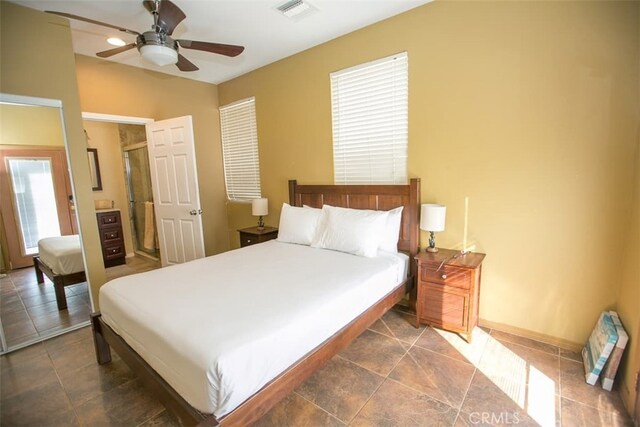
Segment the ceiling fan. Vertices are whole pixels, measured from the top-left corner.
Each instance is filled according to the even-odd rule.
[[[126,51],[136,47],[143,58],[159,66],[174,64],[182,71],[195,71],[199,68],[178,52],[180,48],[199,50],[233,57],[237,56],[244,50],[244,46],[239,46],[181,39],[170,38],[176,26],[187,17],[182,10],[169,0],[143,0],[143,5],[153,16],[154,22],[150,30],[142,33],[118,26],[63,12],[51,11],[46,12],[77,20],[86,22],[114,29],[137,36],[136,42],[97,53],[99,57],[106,58]]]

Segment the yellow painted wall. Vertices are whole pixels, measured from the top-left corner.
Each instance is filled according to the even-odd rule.
[[[622,320],[630,339],[618,378],[622,380],[621,393],[629,412],[633,411],[636,395],[635,387],[636,377],[640,371],[640,133],[636,153],[636,164],[635,191],[630,226],[628,230],[622,277],[618,299],[617,310]]]
[[[584,343],[601,310],[615,306],[633,189],[634,157],[638,126],[638,2],[434,2],[347,35],[219,85],[220,106],[253,95],[256,99],[261,175],[263,195],[270,199],[270,215],[264,220],[271,225],[278,225],[279,205],[288,198],[287,179],[296,178],[302,183],[333,182],[330,90],[329,73],[405,50],[409,56],[409,175],[422,178],[422,201],[442,203],[448,207],[446,231],[437,235],[437,243],[444,247],[461,247],[465,196],[470,198],[469,236],[478,251],[487,253],[483,271],[480,316],[486,320],[577,343]],[[255,223],[247,206],[229,205],[229,231]]]
[[[206,256],[229,250],[228,228],[225,203],[225,192],[222,165],[222,155],[220,139],[217,86],[209,84],[80,55],[76,55],[78,82],[82,111],[87,112],[150,118],[160,120],[192,114],[193,121],[200,196],[203,213],[203,226]]]
[[[125,177],[118,125],[117,123],[101,122],[84,120],[83,125],[89,137],[88,146],[98,150],[98,157],[101,176],[102,190],[93,192],[93,200],[112,200],[115,208],[120,209],[126,255],[134,255],[134,249],[132,238],[128,198],[125,181]]]
[[[52,146],[64,146],[64,136],[61,123],[59,109],[50,107],[34,107],[6,104],[0,104],[0,144],[11,145]]]
[[[71,35],[68,20],[52,15],[15,5],[6,1],[0,1],[0,92],[11,94],[62,100],[64,112],[64,124],[67,140],[67,147],[76,204],[79,214],[79,222],[84,247],[100,248],[96,217],[93,208],[93,197],[91,191],[85,139],[82,124]],[[85,259],[93,296],[106,279],[100,250],[85,251]]]

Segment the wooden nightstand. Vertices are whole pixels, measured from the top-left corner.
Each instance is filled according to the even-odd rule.
[[[278,228],[265,226],[263,230],[258,230],[258,227],[252,227],[248,228],[240,229],[238,231],[240,235],[240,243],[241,247],[244,247],[259,243],[265,242],[277,238]]]
[[[417,295],[416,302],[416,326],[425,323],[463,335],[467,341],[471,342],[473,328],[477,325],[480,287],[481,271],[482,264],[485,254],[469,252],[463,255],[457,255],[459,251],[440,249],[438,253],[419,253],[416,257],[418,265]]]

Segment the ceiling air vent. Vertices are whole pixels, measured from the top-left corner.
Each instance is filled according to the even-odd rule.
[[[291,19],[297,20],[309,15],[317,11],[317,9],[307,2],[302,0],[291,0],[282,4],[276,8],[280,12],[287,17]]]

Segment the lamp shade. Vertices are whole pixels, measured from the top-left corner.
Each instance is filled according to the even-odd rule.
[[[257,199],[253,199],[252,202],[252,215],[255,216],[264,216],[268,215],[268,199],[266,198],[259,198]]]
[[[444,231],[445,227],[446,206],[437,204],[421,204],[421,213],[420,228],[425,231],[431,231],[435,232]]]

